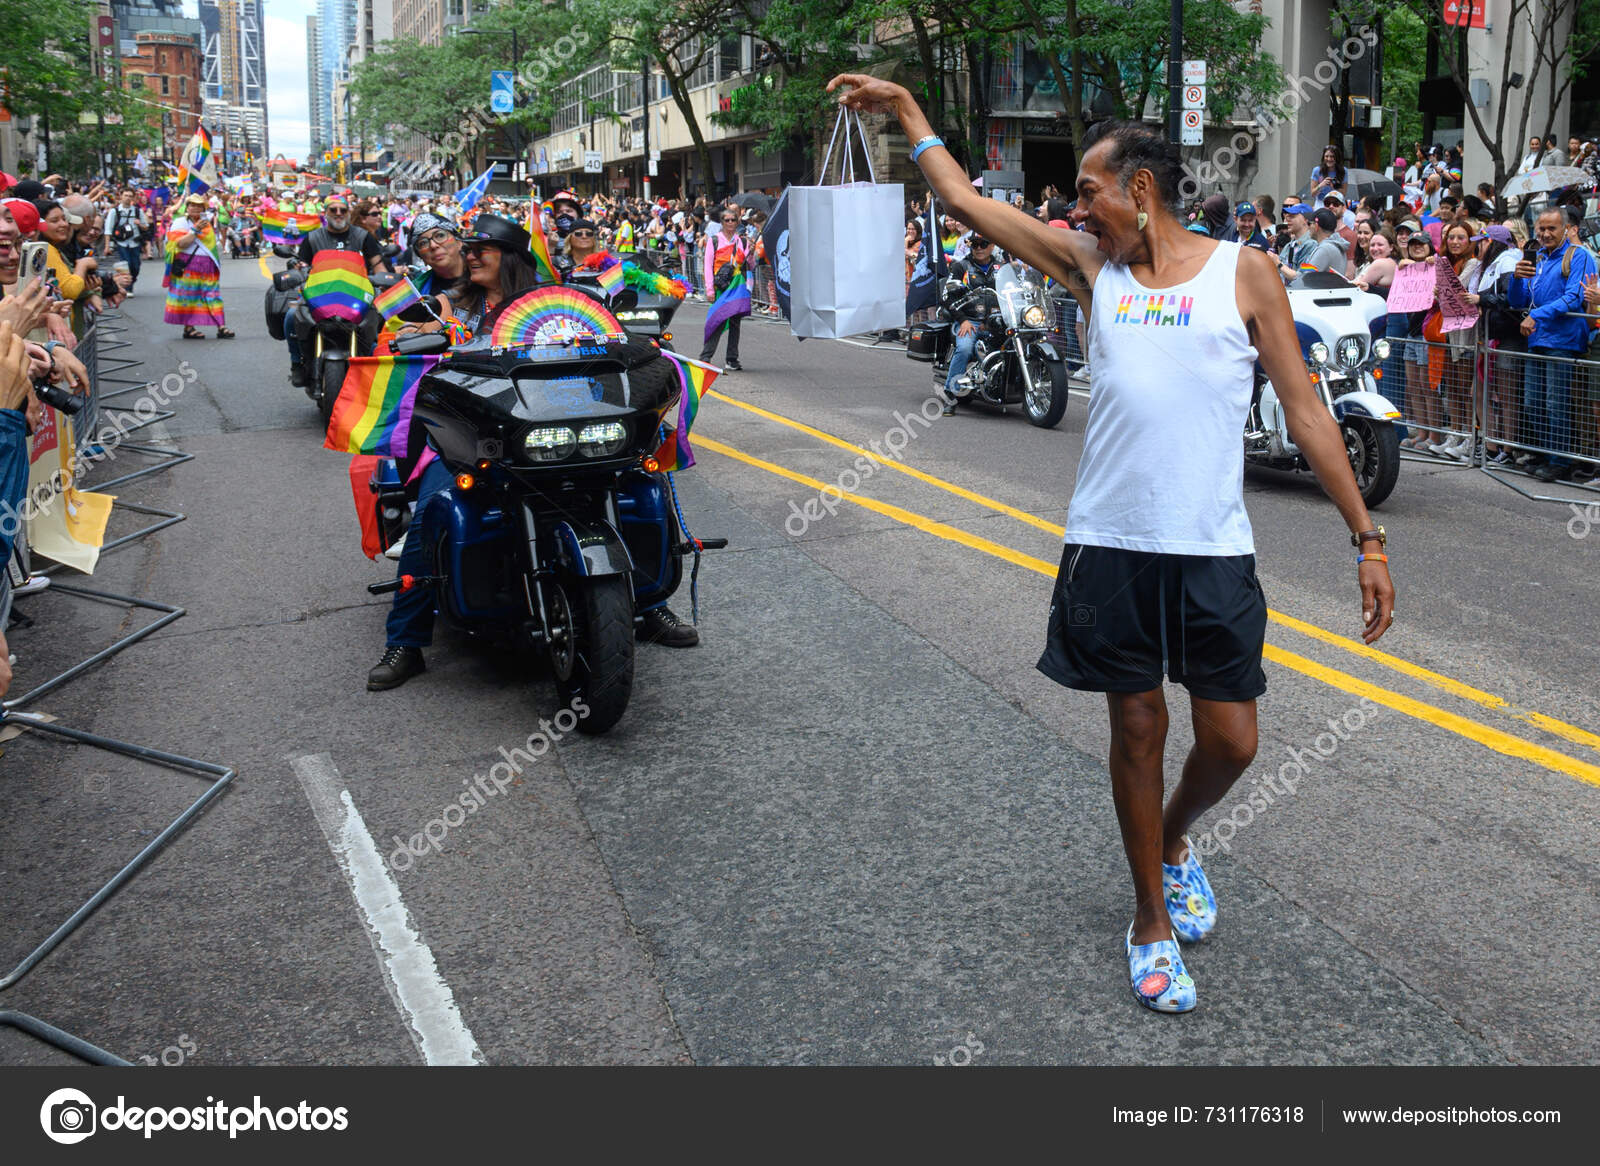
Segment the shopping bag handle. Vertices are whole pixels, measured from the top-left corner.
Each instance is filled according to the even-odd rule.
[[[819,171],[820,180],[826,185],[834,146],[838,140],[841,125],[844,131],[843,152],[840,159],[839,176],[841,184],[855,181],[851,143],[851,121],[856,125],[856,134],[860,139],[870,182],[876,181],[866,137],[857,112],[841,106],[832,134]]]

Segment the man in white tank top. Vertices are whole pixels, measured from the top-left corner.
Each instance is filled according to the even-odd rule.
[[[1192,823],[1222,798],[1255,756],[1266,606],[1254,568],[1254,540],[1242,500],[1243,434],[1257,358],[1279,393],[1294,439],[1340,512],[1356,544],[1364,642],[1375,642],[1393,620],[1393,594],[1381,530],[1374,529],[1357,487],[1339,429],[1309,383],[1282,281],[1266,253],[1190,233],[1179,219],[1181,156],[1157,130],[1137,123],[1101,122],[1087,137],[1077,184],[1079,232],[1054,229],[973,189],[963,169],[943,147],[907,89],[887,81],[845,73],[829,82],[849,108],[895,113],[931,186],[952,215],[1071,290],[1088,321],[1092,383],[1087,429],[1040,670],[1066,686],[1107,693],[1112,739],[1108,769],[1134,887],[1135,914],[1124,940],[1134,998],[1154,1011],[1181,1012],[1194,1008],[1198,994],[1176,942],[1202,939],[1217,922],[1216,898],[1184,834]],[[1165,809],[1162,765],[1168,720],[1162,673],[1189,689],[1195,742]]]

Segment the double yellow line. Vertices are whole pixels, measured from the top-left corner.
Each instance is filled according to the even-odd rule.
[[[1519,759],[1600,787],[1600,766],[1383,687],[1269,643],[1264,648],[1265,658],[1346,693],[1364,698],[1473,741],[1503,755]],[[1502,714],[1600,753],[1600,736],[1536,711],[1519,709],[1503,698],[1284,613],[1268,610],[1271,622],[1419,681],[1459,699]],[[888,459],[824,431],[712,390],[709,395],[730,405],[799,432],[1060,538],[1065,528],[1014,507],[939,478],[894,459]],[[1054,579],[1057,565],[909,510],[857,494],[843,494],[851,503],[910,527]],[[694,438],[697,446],[820,492],[838,493],[837,488],[702,435]]]

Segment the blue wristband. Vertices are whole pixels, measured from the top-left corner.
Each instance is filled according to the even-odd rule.
[[[916,162],[920,155],[928,149],[934,146],[944,146],[943,140],[936,136],[931,135],[920,140],[912,150],[910,156],[911,162]]]

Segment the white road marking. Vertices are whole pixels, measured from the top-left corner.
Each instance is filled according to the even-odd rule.
[[[463,1066],[486,1064],[486,1060],[461,1016],[449,986],[442,979],[431,949],[422,941],[403,902],[399,890],[328,754],[290,756],[290,761],[325,836],[349,884],[385,976],[387,986],[425,1064]]]

